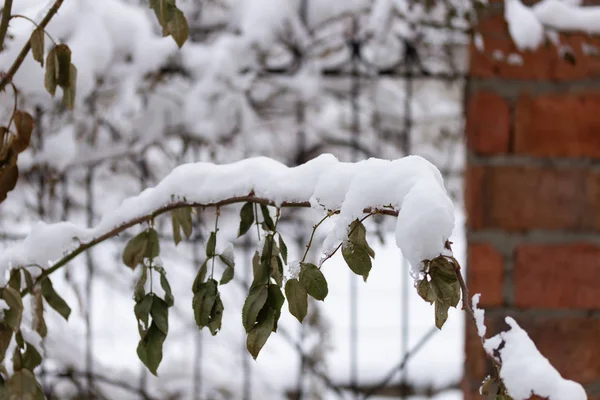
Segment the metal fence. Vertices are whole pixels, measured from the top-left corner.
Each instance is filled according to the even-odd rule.
[[[286,134],[294,152],[283,160],[290,165],[299,164],[322,152],[331,152],[348,161],[372,157],[398,157],[410,154],[425,154],[441,169],[458,204],[462,201],[460,183],[462,171],[462,92],[466,83],[465,66],[466,62],[465,31],[444,25],[424,24],[422,29],[404,37],[394,30],[395,23],[403,20],[399,15],[390,19],[388,28],[377,36],[364,30],[369,10],[346,13],[312,27],[306,22],[310,0],[302,0],[299,12],[310,34],[311,43],[300,42],[283,29],[277,51],[286,53],[287,63],[264,62],[256,72],[255,84],[247,93],[248,101],[263,120],[276,126],[279,120],[295,130]],[[46,221],[75,220],[90,226],[98,222],[104,192],[111,191],[109,171],[131,177],[137,188],[128,187],[129,191],[141,190],[158,182],[161,173],[152,168],[151,145],[138,151],[93,158],[59,171],[43,164],[34,164],[25,172],[22,190],[28,200],[21,208],[33,209],[36,217]],[[288,397],[295,399],[317,398],[323,390],[345,398],[366,399],[374,396],[404,398],[416,391],[410,382],[405,380],[402,372],[409,357],[436,334],[430,330],[413,348],[409,348],[409,326],[411,322],[408,307],[409,278],[403,280],[402,302],[397,306],[403,330],[399,338],[401,354],[389,354],[401,362],[376,382],[366,381],[359,375],[361,337],[357,335],[359,322],[357,281],[352,275],[349,280],[351,299],[347,312],[350,320],[349,381],[334,381],[319,364],[318,354],[307,354],[302,344],[307,329],[319,331],[317,318],[315,326],[302,327],[299,334],[282,330],[278,332],[297,353],[299,367],[296,387],[289,387]],[[44,364],[40,373],[48,398],[55,398],[54,389],[62,381],[70,381],[79,393],[79,398],[111,398],[102,393],[102,387],[115,386],[145,399],[166,398],[156,395],[148,385],[148,374],[141,365],[137,381],[119,379],[97,365],[96,358],[94,315],[94,281],[101,278],[103,267],[97,260],[97,253],[88,250],[85,255],[86,272],[76,288],[80,293],[85,323],[85,360],[81,365],[62,370]],[[279,84],[280,80],[293,77],[315,60],[321,60],[320,76],[323,87],[347,112],[336,135],[319,135],[307,118],[311,101]],[[179,152],[171,153],[172,165],[192,161],[223,160],[230,142],[211,143],[188,133],[179,121],[172,121],[163,139],[180,141]],[[170,398],[219,398],[217,394],[207,392],[207,378],[203,372],[204,352],[209,345],[202,333],[189,333],[196,336],[194,342],[191,390],[180,397],[174,392]],[[90,98],[84,112],[95,117],[93,124],[79,124],[77,134],[93,148],[97,135],[106,135],[115,144],[126,142],[126,137],[96,112],[102,106]],[[415,116],[416,100],[423,88],[429,86],[434,93],[437,87],[448,91],[458,104],[458,112],[437,114],[426,109]],[[195,223],[194,236],[177,251],[188,254],[189,268],[195,272],[202,261],[205,230],[203,221],[200,217]],[[37,109],[34,147],[41,148],[45,138],[65,116],[62,111]],[[241,345],[237,351],[243,372],[241,377],[232,378],[232,385],[240,385],[243,400],[253,399],[251,358]],[[192,40],[199,43],[210,42],[228,27],[203,25],[202,17],[191,23]],[[390,111],[378,104],[372,93],[381,88],[382,82],[402,95]],[[191,73],[174,61],[164,66],[156,74],[163,79],[188,79]],[[292,223],[299,227],[292,242],[300,249],[306,241],[306,221],[300,216]],[[252,90],[269,85],[277,88],[269,98],[258,100]],[[8,242],[22,237],[22,232],[12,230],[5,224],[4,241]],[[247,239],[240,250],[249,255],[256,243]],[[236,284],[243,288],[250,277],[242,272],[236,278]],[[386,52],[381,63],[373,55],[378,49]],[[230,135],[248,135],[238,125]],[[441,43],[429,43],[427,37],[444,38]],[[332,54],[337,55],[337,62],[322,61]],[[255,155],[249,148],[244,155]],[[211,7],[212,2],[205,2],[204,8]],[[114,240],[125,242],[126,236]],[[250,270],[241,265],[239,271]]]

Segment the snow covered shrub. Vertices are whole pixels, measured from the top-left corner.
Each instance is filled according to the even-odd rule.
[[[156,186],[122,202],[121,206],[110,212],[95,227],[85,228],[66,222],[48,225],[40,222],[24,241],[0,253],[0,311],[0,398],[41,399],[45,397],[33,371],[42,361],[41,339],[47,335],[44,304],[68,319],[72,310],[52,285],[52,274],[89,249],[140,224],[143,229],[126,244],[122,256],[123,264],[141,274],[133,291],[134,309],[140,338],[136,353],[151,373],[157,374],[162,358],[163,345],[169,333],[169,310],[178,298],[169,285],[167,269],[160,258],[161,248],[157,227],[170,214],[175,245],[192,236],[192,213],[215,213],[215,224],[205,245],[205,259],[190,286],[193,296],[190,311],[199,329],[207,328],[213,336],[219,333],[225,309],[219,289],[233,279],[237,269],[231,244],[219,243],[219,214],[226,208],[240,206],[238,236],[257,234],[260,245],[252,257],[253,277],[242,311],[242,324],[246,332],[246,347],[255,360],[276,328],[286,301],[289,312],[302,324],[308,312],[308,297],[322,302],[328,296],[328,284],[321,270],[327,260],[340,250],[350,270],[367,281],[375,255],[367,240],[365,220],[378,214],[396,219],[395,235],[397,245],[411,265],[417,293],[434,307],[435,325],[442,330],[450,307],[457,307],[462,297],[462,306],[475,323],[487,354],[498,374],[485,380],[480,391],[489,399],[527,399],[532,393],[555,400],[587,399],[580,384],[563,379],[514,320],[506,319],[511,329],[486,340],[483,310],[477,309],[478,293],[472,303],[448,239],[454,226],[453,205],[437,168],[423,158],[412,156],[392,161],[374,158],[356,163],[343,163],[327,153],[293,169],[268,158],[253,158],[226,165],[203,163],[182,165]],[[17,157],[28,147],[33,129],[33,116],[19,108],[18,90],[12,81],[29,52],[44,70],[44,87],[53,97],[60,86],[63,106],[70,110],[75,107],[79,73],[69,47],[49,36],[45,29],[65,0],[54,1],[36,27],[8,70],[0,75],[0,92],[10,87],[14,90],[14,108],[7,126],[1,126],[0,171],[0,202],[15,187],[18,177]],[[558,13],[571,15],[572,22],[583,16],[575,4],[546,0],[531,8],[510,0],[505,9],[510,31],[520,49],[539,47],[545,28],[574,29],[574,25],[555,18]],[[309,207],[320,212],[323,218],[315,223],[301,260],[288,260],[287,245],[277,225],[287,208]],[[148,0],[165,36],[171,36],[179,48],[186,42],[189,32],[186,17],[173,0]],[[316,231],[329,219],[334,223],[323,244],[323,257],[318,265],[306,261]],[[11,14],[12,0],[6,0],[0,21],[0,48],[6,41]],[[448,19],[470,17],[474,9],[457,7]],[[376,9],[385,14],[390,8],[391,1],[379,0]],[[587,26],[593,18],[586,17],[582,23],[592,32],[598,25]],[[422,10],[430,12],[434,2],[426,2]],[[22,300],[29,296],[32,305],[28,309]],[[46,40],[53,42],[46,55]]]

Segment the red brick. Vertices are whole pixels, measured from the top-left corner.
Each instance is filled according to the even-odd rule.
[[[483,187],[483,183],[485,179],[485,168],[476,166],[469,165],[466,170],[465,179],[465,202],[467,217],[466,225],[470,228],[475,229],[479,229],[483,227],[484,207],[484,202],[482,197]]]
[[[596,182],[600,185],[598,174],[588,169],[580,168],[560,168],[529,166],[486,166],[484,172],[478,171],[478,176],[482,177],[479,182],[472,177],[467,176],[467,212],[476,212],[477,229],[502,229],[512,232],[520,232],[534,229],[582,231],[600,231],[600,197],[594,197],[598,187],[585,187],[590,182]]]
[[[483,78],[499,77],[508,79],[525,80],[538,80],[565,81],[589,78],[600,76],[600,57],[584,54],[582,45],[589,44],[600,48],[600,39],[581,34],[561,35],[560,40],[561,45],[570,46],[572,53],[576,60],[575,64],[566,61],[554,44],[543,45],[534,51],[527,50],[522,52],[518,50],[512,39],[498,35],[498,33],[484,34],[484,51],[479,51],[472,43],[470,51],[470,75],[474,77]],[[507,55],[515,53],[521,55],[523,63],[517,65],[509,64],[506,60]],[[504,56],[499,59],[493,55],[498,52]]]
[[[520,307],[600,309],[600,297],[597,292],[600,287],[600,246],[588,243],[576,243],[572,244],[551,245],[525,244],[518,247],[516,252],[514,278],[515,282],[515,305]]]
[[[486,243],[470,243],[468,247],[468,263],[467,276],[469,289],[472,294],[481,293],[480,303],[481,307],[499,306],[503,304],[504,268],[504,263],[502,255],[491,245]]]
[[[561,93],[538,96],[533,98],[527,95],[521,95],[517,102],[515,117],[515,153],[548,157],[591,157],[600,158],[600,119],[597,112],[600,108],[600,93],[590,93],[577,95]]]
[[[480,154],[500,154],[509,152],[511,118],[509,105],[507,101],[495,93],[487,91],[479,91],[469,97],[468,104],[466,124],[467,144],[470,150]]]

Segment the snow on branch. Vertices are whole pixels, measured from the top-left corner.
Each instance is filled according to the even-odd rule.
[[[347,237],[349,224],[364,214],[365,209],[382,209],[397,213],[396,236],[397,245],[416,271],[421,268],[421,262],[449,252],[444,246],[454,227],[453,204],[444,187],[442,176],[435,166],[423,158],[416,156],[405,157],[394,161],[378,159],[370,159],[354,163],[339,162],[333,155],[324,154],[302,165],[290,168],[272,159],[259,157],[224,165],[200,162],[182,165],[175,169],[155,187],[146,189],[137,196],[127,199],[117,208],[104,216],[99,224],[92,228],[80,227],[68,222],[49,224],[38,222],[23,242],[3,250],[0,256],[0,269],[29,265],[51,267],[61,260],[74,257],[84,250],[136,224],[149,220],[162,213],[184,206],[219,206],[248,201],[260,202],[280,207],[311,207],[325,211],[339,210],[338,217],[324,244],[324,251],[332,250]]]
[[[485,339],[486,329],[484,322],[484,310],[477,308],[480,294],[476,294],[473,298],[473,306],[478,334],[481,338],[484,349],[489,358],[493,359],[495,364],[499,369],[499,377],[506,392],[513,400],[525,400],[535,395],[552,400],[587,400],[586,392],[579,383],[563,378],[560,374],[552,365],[547,358],[540,353],[535,344],[527,334],[512,317],[506,317],[505,322],[510,326],[510,330],[502,332],[488,339]],[[494,380],[490,379],[481,387],[485,393],[492,385],[486,383]]]
[[[567,1],[559,0],[543,0],[530,7],[525,6],[520,0],[505,0],[505,18],[508,24],[511,36],[520,50],[534,50],[544,43],[545,29],[552,29],[565,32],[582,32],[590,34],[600,34],[600,6],[582,6],[578,0]]]

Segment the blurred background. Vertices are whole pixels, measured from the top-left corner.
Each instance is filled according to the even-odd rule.
[[[36,124],[31,147],[19,157],[20,180],[0,209],[0,235],[3,247],[22,239],[39,219],[48,222],[67,220],[91,227],[126,198],[156,184],[179,164],[200,161],[226,163],[254,156],[268,156],[293,167],[326,152],[346,162],[373,157],[395,159],[412,153],[423,156],[440,168],[456,208],[456,226],[451,240],[457,259],[466,266],[467,251],[463,191],[466,160],[483,167],[468,176],[473,215],[479,216],[481,169],[504,163],[503,155],[523,148],[510,122],[519,86],[503,90],[494,78],[553,80],[538,69],[528,71],[507,34],[500,4],[492,5],[477,29],[493,44],[484,48],[481,33],[473,39],[476,3],[459,0],[413,2],[406,0],[178,0],[190,24],[190,38],[180,51],[170,37],[163,38],[154,14],[145,0],[67,0],[47,29],[51,36],[70,45],[78,71],[77,104],[72,113],[45,92],[41,67],[28,57],[15,77],[20,107],[33,114]],[[235,282],[223,288],[225,308],[222,331],[215,337],[197,329],[192,315],[190,283],[204,260],[204,244],[214,222],[214,211],[208,209],[194,216],[194,235],[174,248],[168,217],[156,222],[163,239],[161,256],[176,298],[158,377],[150,375],[135,355],[138,337],[131,293],[140,271],[132,273],[120,260],[125,243],[139,228],[92,249],[58,273],[54,283],[74,310],[68,323],[48,312],[49,333],[44,343],[46,358],[38,373],[49,399],[412,399],[458,400],[470,395],[488,368],[477,362],[464,385],[465,335],[463,313],[453,309],[442,332],[434,327],[433,308],[417,296],[409,270],[394,242],[390,221],[375,219],[368,224],[370,239],[377,255],[368,283],[351,273],[337,255],[323,267],[331,289],[325,303],[311,302],[307,322],[302,326],[284,311],[277,334],[272,336],[255,362],[247,352],[240,314],[250,280],[250,258],[257,244],[253,235],[235,239],[239,208],[229,207],[220,220],[219,248],[234,243],[237,267]],[[484,293],[490,286],[491,305],[514,311],[515,293],[501,269],[516,247],[495,248],[504,239],[493,235],[507,219],[492,212],[468,227],[481,246],[469,249],[486,267],[469,282]],[[311,210],[286,210],[279,225],[290,249],[290,259],[298,259],[318,216]],[[31,23],[21,18],[11,21],[8,48],[0,54],[0,66],[9,66],[32,31]],[[504,207],[513,210],[509,221],[526,224],[528,214],[519,211],[515,196],[534,187],[527,182],[504,192]],[[37,0],[18,0],[12,11],[40,21],[52,2]],[[0,114],[8,116],[13,106],[10,90],[0,94]],[[554,49],[548,65],[559,65],[563,60]],[[318,246],[309,255],[314,263],[321,257]],[[503,191],[501,176],[493,190]],[[506,181],[522,175],[517,169]],[[474,360],[482,355],[471,349]]]

